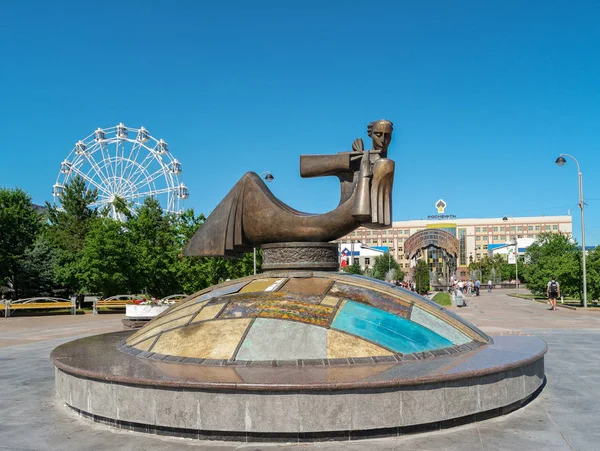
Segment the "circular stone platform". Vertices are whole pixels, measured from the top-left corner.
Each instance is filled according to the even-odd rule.
[[[442,307],[416,294],[373,279],[348,274],[292,271],[267,273],[217,285],[186,298],[136,332],[120,332],[76,340],[56,348],[51,355],[56,368],[56,392],[70,407],[95,420],[136,430],[201,438],[280,440],[313,440],[326,437],[344,439],[402,432],[418,426],[477,419],[508,412],[524,404],[543,385],[545,343],[536,337],[511,335],[492,338]]]

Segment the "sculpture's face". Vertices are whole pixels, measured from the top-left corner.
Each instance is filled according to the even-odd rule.
[[[386,130],[382,128],[374,128],[371,138],[372,138],[373,148],[375,150],[387,151],[389,144],[391,143],[392,135],[391,131]]]

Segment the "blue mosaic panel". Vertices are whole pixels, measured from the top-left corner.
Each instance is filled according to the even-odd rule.
[[[414,322],[388,312],[363,304],[347,300],[336,316],[331,327],[369,340],[394,351],[405,354],[443,348],[454,345],[451,341]]]

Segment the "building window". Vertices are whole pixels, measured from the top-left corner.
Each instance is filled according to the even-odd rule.
[[[498,232],[498,227],[493,227],[493,232]]]
[[[500,227],[500,232],[504,232],[505,230],[504,226]]]
[[[518,226],[517,229],[520,233],[523,229],[523,227],[522,226]]]
[[[370,236],[372,232],[371,231],[367,231],[366,234],[367,235],[369,235]]]
[[[370,265],[370,259],[369,257],[365,257],[365,265]]]
[[[515,232],[516,229],[515,226],[511,226],[510,229],[511,232]]]
[[[554,230],[558,230],[558,225],[553,225],[552,228]]]
[[[484,236],[482,237],[483,241],[487,242],[489,237],[488,236]]]
[[[533,226],[528,226],[528,231],[533,231]]]
[[[481,228],[480,227],[476,227],[476,233],[480,233],[481,232]]]
[[[482,231],[483,233],[487,233],[488,229],[487,231],[487,227],[482,227]]]
[[[551,230],[551,226],[550,225],[546,225],[546,231],[550,231]]]
[[[536,225],[535,228],[536,231],[539,231],[540,230],[540,226],[538,225]]]
[[[404,234],[407,235],[409,234],[409,230],[404,230]]]
[[[481,236],[480,238],[480,236],[476,236],[476,241],[480,241]]]

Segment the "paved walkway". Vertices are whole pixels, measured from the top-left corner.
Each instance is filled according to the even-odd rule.
[[[505,291],[499,290],[489,294],[483,291],[481,297],[467,298],[468,307],[454,310],[489,333],[518,330],[537,334],[547,341],[549,349],[546,359],[547,386],[537,398],[524,408],[505,416],[473,424],[444,430],[406,436],[350,442],[335,442],[296,444],[276,444],[203,442],[127,432],[92,423],[77,416],[54,398],[53,367],[48,357],[52,349],[61,343],[83,336],[122,330],[121,320],[124,316],[115,314],[0,318],[0,450],[183,450],[196,449],[225,451],[236,450],[478,450],[600,450],[600,430],[597,426],[600,409],[600,367],[595,353],[600,342],[600,312],[560,309],[556,312],[548,311],[547,305],[508,297]]]

